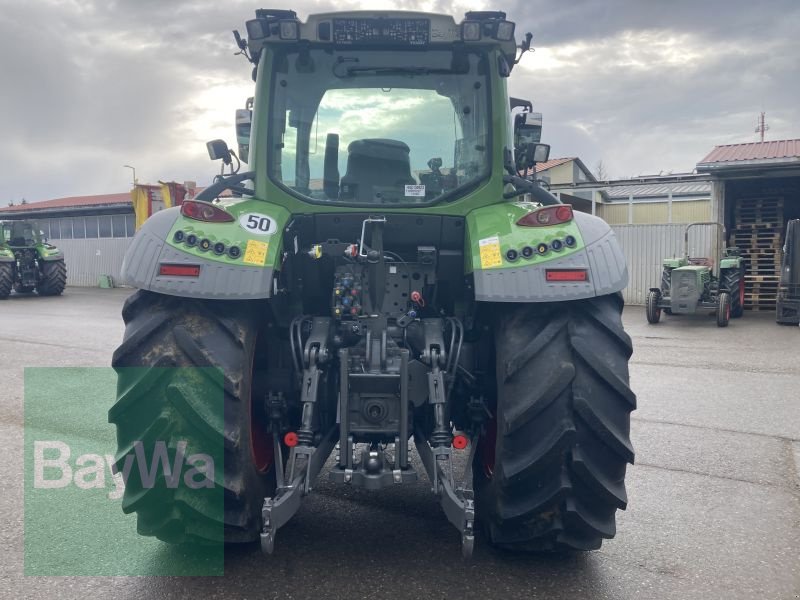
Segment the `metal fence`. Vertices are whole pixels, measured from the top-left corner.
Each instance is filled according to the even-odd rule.
[[[62,239],[53,241],[64,253],[67,266],[67,285],[86,287],[97,286],[99,275],[109,275],[113,277],[115,283],[120,283],[120,271],[124,255],[133,238],[96,238],[94,239]]]
[[[616,225],[612,227],[620,242],[627,259],[629,274],[629,283],[623,294],[627,304],[644,304],[648,289],[659,285],[663,258],[678,257],[683,254],[685,224],[648,224],[646,225]],[[715,226],[699,226],[690,229],[689,246],[689,254],[693,257],[712,257],[716,260],[714,246],[716,239]]]

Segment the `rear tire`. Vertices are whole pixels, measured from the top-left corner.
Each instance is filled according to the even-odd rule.
[[[136,512],[138,533],[174,543],[201,541],[249,542],[258,538],[263,499],[274,491],[271,437],[251,436],[251,431],[267,433],[263,404],[251,398],[252,371],[259,321],[253,304],[246,302],[221,302],[193,300],[137,291],[125,303],[122,314],[126,325],[124,341],[114,353],[112,365],[118,372],[117,401],[109,411],[109,421],[116,425],[118,442],[117,465],[122,466],[127,456],[134,453],[132,443],[142,441],[149,458],[156,437],[173,449],[179,441],[187,440],[190,447],[207,448],[212,456],[223,454],[225,467],[216,469],[214,490],[188,490],[184,485],[169,490],[161,479],[154,487],[143,487],[139,477],[130,476],[126,485],[122,505],[124,513]],[[222,378],[208,376],[208,370],[171,367],[213,367],[222,370]],[[209,388],[216,397],[209,403]],[[222,493],[225,510],[219,500]]]
[[[497,400],[493,420],[480,440],[473,466],[477,514],[492,544],[515,551],[589,550],[599,548],[603,538],[612,538],[616,534],[615,513],[628,505],[624,482],[627,463],[633,463],[634,453],[629,437],[631,411],[635,408],[636,398],[629,386],[628,361],[632,351],[631,338],[624,332],[621,321],[622,299],[619,294],[580,301],[544,304],[498,305],[495,329]]]
[[[721,276],[721,287],[728,290],[730,294],[731,306],[731,318],[739,318],[743,315],[744,309],[745,284],[744,275],[744,269],[742,267],[735,269],[726,269]]]
[[[657,307],[661,298],[661,294],[657,291],[651,289],[648,293],[646,300],[646,314],[648,323],[655,324],[660,321],[661,313],[661,308]]]
[[[13,275],[13,262],[4,262],[0,264],[0,299],[6,299],[10,295],[13,285],[14,276]]]
[[[728,324],[731,317],[731,297],[729,293],[725,292],[720,292],[718,299],[718,303],[716,317],[718,327],[726,327]]]
[[[57,260],[53,261],[42,261],[42,276],[37,286],[38,293],[42,296],[50,296],[61,295],[65,289],[67,277],[67,270],[64,260]]]

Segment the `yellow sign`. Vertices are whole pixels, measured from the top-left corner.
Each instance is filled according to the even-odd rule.
[[[501,266],[502,262],[501,252],[499,238],[496,236],[490,238],[486,238],[479,241],[479,245],[481,268],[486,269]]]
[[[248,240],[243,260],[244,263],[254,265],[263,266],[266,262],[268,248],[268,244],[269,243],[255,240]]]

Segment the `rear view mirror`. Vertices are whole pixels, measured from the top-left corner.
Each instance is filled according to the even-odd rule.
[[[529,144],[529,149],[532,145],[532,150],[529,151],[532,153],[534,163],[541,163],[545,162],[549,159],[550,145],[546,144],[537,143],[535,144]]]
[[[550,146],[547,144],[530,143],[523,146],[522,158],[523,166],[527,169],[533,168],[535,164],[546,162],[549,157]]]
[[[526,112],[517,114],[514,119],[515,147],[519,148],[523,147],[527,144],[535,144],[540,142],[542,129],[542,113]]]
[[[226,164],[231,164],[230,151],[225,141],[220,139],[207,142],[207,148],[209,156],[211,160],[222,160]]]
[[[249,156],[250,135],[251,131],[252,110],[247,108],[245,109],[237,109],[235,116],[235,124],[238,148],[238,155],[241,161],[247,163]]]

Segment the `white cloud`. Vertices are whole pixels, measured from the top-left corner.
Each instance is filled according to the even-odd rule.
[[[135,164],[140,180],[193,179],[206,184],[217,170],[205,156],[204,140],[219,137],[234,143],[233,114],[251,93],[250,66],[234,53],[231,29],[242,28],[255,7],[250,1],[71,0],[6,0],[0,18],[0,79],[5,83],[0,98],[1,163],[0,202],[126,190],[131,175],[122,165]],[[754,140],[755,117],[766,109],[772,139],[800,137],[800,40],[800,5],[794,0],[757,4],[748,0],[674,1],[669,3],[616,0],[600,3],[586,0],[557,4],[535,0],[505,4],[509,18],[518,22],[518,36],[531,29],[536,49],[516,68],[508,85],[512,95],[531,98],[544,114],[544,139],[553,145],[552,155],[579,156],[590,166],[602,158],[612,175],[690,169],[715,144]],[[483,0],[476,4],[438,0],[343,0],[302,0],[291,5],[304,19],[308,14],[353,8],[423,10],[453,14],[459,20],[464,11],[496,7]]]

